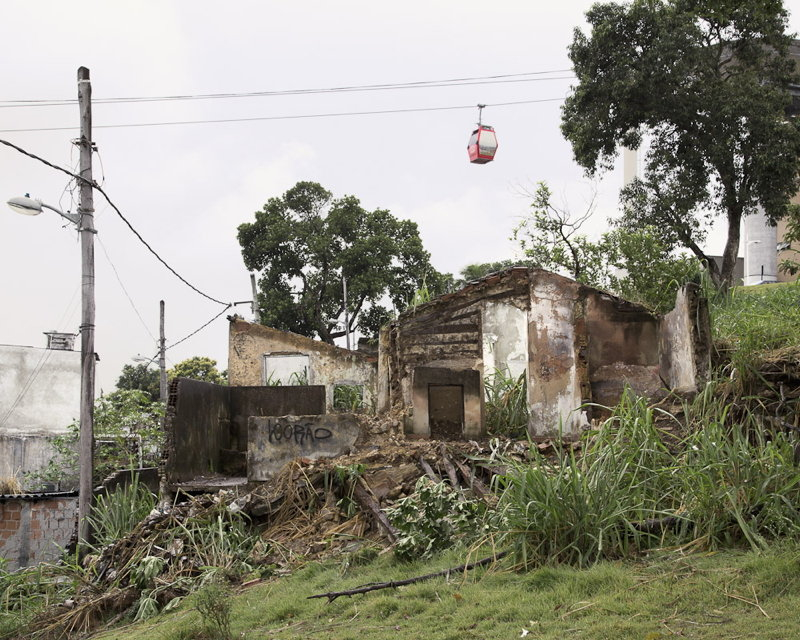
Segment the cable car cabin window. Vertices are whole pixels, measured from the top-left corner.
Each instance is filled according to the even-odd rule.
[[[472,133],[468,143],[468,148],[473,146],[477,144],[478,138],[478,130],[477,130]]]
[[[497,140],[494,131],[488,130],[482,130],[480,133],[478,142],[479,146],[479,155],[489,155],[493,156],[497,148]]]

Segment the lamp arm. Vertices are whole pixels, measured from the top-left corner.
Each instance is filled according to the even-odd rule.
[[[67,213],[63,212],[56,208],[47,204],[40,202],[41,207],[53,211],[62,217],[66,219],[74,224],[78,226],[80,222],[80,216],[76,214]]]

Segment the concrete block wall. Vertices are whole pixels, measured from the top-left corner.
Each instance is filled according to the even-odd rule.
[[[44,494],[32,496],[0,496],[0,556],[7,561],[4,569],[11,570],[44,562],[54,561],[58,559],[69,542],[75,530],[77,514],[77,496],[51,495]]]

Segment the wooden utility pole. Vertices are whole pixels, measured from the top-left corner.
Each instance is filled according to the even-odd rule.
[[[160,302],[160,327],[159,350],[160,391],[160,400],[164,403],[165,407],[168,399],[167,379],[165,361],[165,303],[162,299]]]
[[[92,138],[90,73],[86,67],[80,67],[77,72],[80,121],[80,137],[78,143],[80,150],[79,174],[81,178],[79,188],[80,199],[78,208],[82,263],[82,313],[80,330],[81,334],[81,383],[79,461],[80,468],[78,508],[78,545],[84,550],[90,539],[89,515],[92,502],[93,450],[94,445],[93,418],[95,383],[95,349],[94,345],[95,315],[94,222],[92,161],[93,147]]]

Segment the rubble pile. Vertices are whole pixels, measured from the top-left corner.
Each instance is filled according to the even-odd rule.
[[[491,477],[506,470],[495,461],[500,454],[505,459],[526,460],[530,443],[496,439],[488,443],[458,441],[406,440],[391,429],[346,455],[330,459],[299,459],[287,464],[273,481],[260,484],[248,491],[223,491],[195,496],[179,494],[172,503],[162,504],[127,535],[83,560],[89,579],[71,599],[44,613],[28,628],[46,637],[68,637],[95,629],[100,623],[111,624],[134,613],[146,598],[158,609],[190,592],[210,566],[233,582],[254,582],[267,575],[287,573],[298,560],[306,560],[354,550],[368,544],[388,548],[397,537],[383,510],[413,492],[417,480],[425,474],[436,482],[444,481],[479,500],[492,501]],[[226,562],[221,552],[213,565],[209,555],[221,539],[198,544],[196,537],[200,525],[209,524],[236,533],[234,524],[247,527],[247,545],[234,538],[230,545],[248,557]],[[142,566],[156,567],[152,574],[143,579]],[[243,574],[242,566],[251,569]]]

